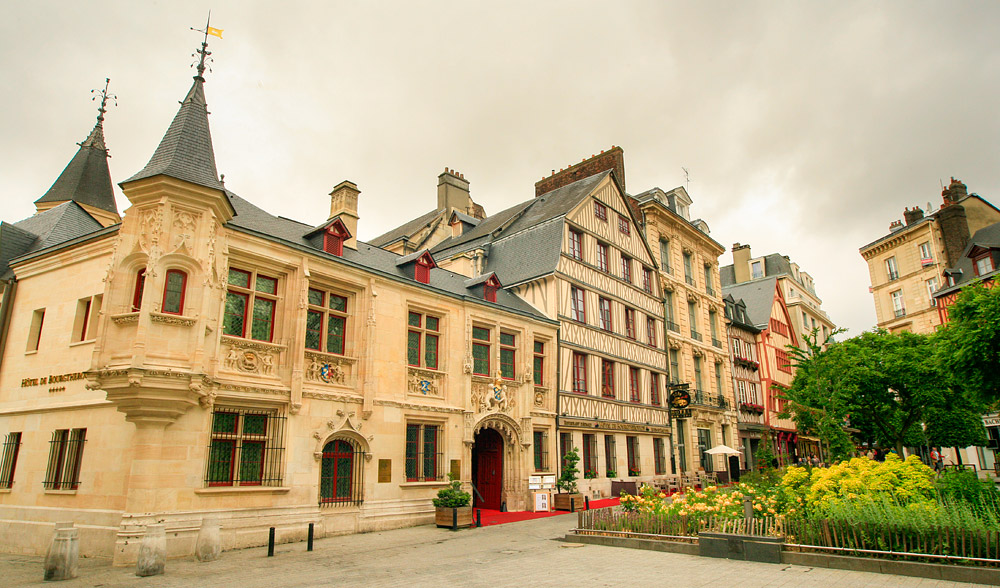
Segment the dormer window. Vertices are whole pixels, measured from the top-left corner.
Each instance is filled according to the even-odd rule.
[[[982,276],[995,270],[991,255],[988,253],[974,260],[974,265],[977,276]]]
[[[403,269],[409,277],[410,268],[412,265],[412,276],[415,281],[429,285],[430,274],[430,270],[437,265],[428,250],[423,250],[401,258],[395,264]]]
[[[478,277],[466,281],[466,288],[473,291],[477,291],[480,286],[482,287],[482,296],[485,301],[495,303],[497,300],[497,292],[502,286],[499,280],[493,272],[489,272]]]
[[[489,302],[496,302],[497,292],[497,287],[488,283],[484,285],[484,299]]]
[[[343,255],[343,246],[345,241],[352,236],[342,221],[338,217],[327,226],[323,236],[323,251],[339,257]]]
[[[422,283],[427,284],[429,283],[431,264],[423,259],[421,259],[416,262],[415,271],[415,280]]]

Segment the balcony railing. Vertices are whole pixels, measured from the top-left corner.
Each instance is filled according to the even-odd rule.
[[[710,286],[706,286],[706,293],[710,296],[714,297],[716,294],[715,290]]]
[[[703,340],[703,336],[697,331],[693,329],[691,329],[690,334],[692,338],[698,341],[702,341]]]
[[[725,397],[705,391],[696,389],[692,391],[692,397],[691,404],[708,407],[725,409],[729,408],[729,402]]]
[[[906,315],[906,310],[904,309],[895,309],[894,312],[895,317],[898,318],[905,317]]]
[[[665,320],[665,323],[668,329],[675,332],[680,333],[680,328],[678,324],[670,320]]]
[[[712,339],[712,345],[717,348],[722,348],[723,346],[722,342],[720,340],[713,336]]]
[[[689,275],[685,275],[685,279],[686,283],[693,286],[695,283],[693,276]]]

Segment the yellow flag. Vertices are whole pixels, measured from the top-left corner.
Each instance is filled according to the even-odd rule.
[[[214,28],[212,27],[208,27],[207,30],[207,34],[210,35],[215,36],[221,39],[222,39],[222,37],[223,29]]]

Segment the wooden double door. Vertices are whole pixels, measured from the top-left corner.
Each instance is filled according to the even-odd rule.
[[[499,510],[502,504],[503,470],[503,454],[504,444],[502,436],[495,429],[485,428],[475,435],[472,453],[472,472],[473,482],[479,494],[474,492],[474,507]]]

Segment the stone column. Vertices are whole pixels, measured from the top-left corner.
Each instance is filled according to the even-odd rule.
[[[74,528],[72,522],[61,522],[55,524],[55,533],[45,558],[44,567],[44,581],[50,581],[66,580],[77,577],[79,549],[78,530]]]
[[[136,569],[136,575],[142,577],[163,574],[166,560],[166,545],[165,526],[161,524],[151,524],[146,527],[146,532],[140,545]]]

